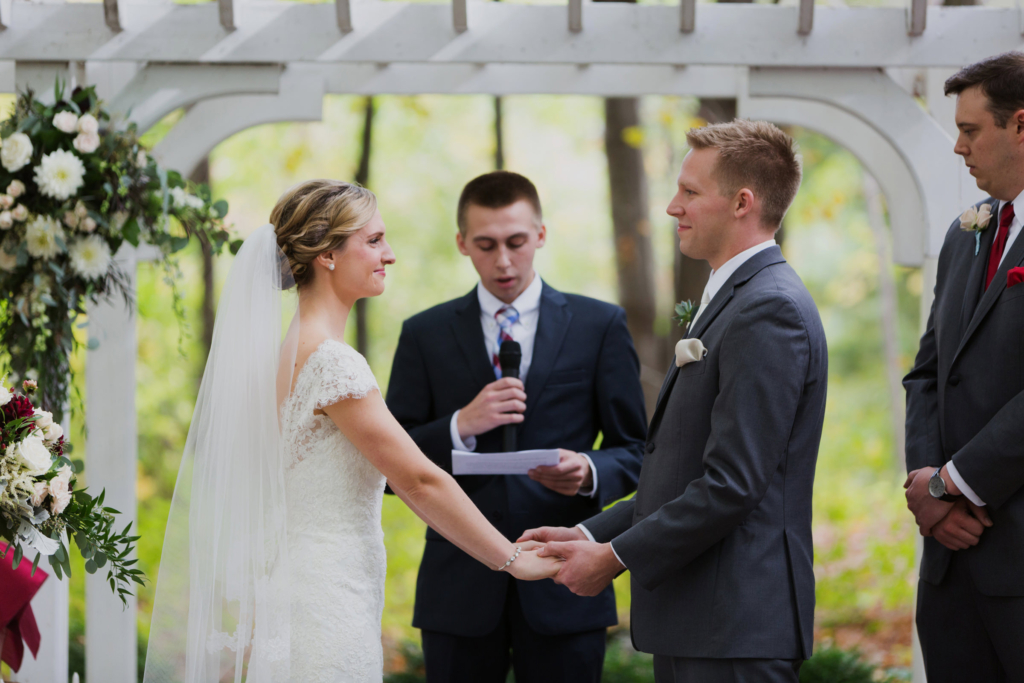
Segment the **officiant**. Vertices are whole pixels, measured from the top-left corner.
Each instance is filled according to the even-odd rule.
[[[519,449],[559,449],[559,464],[520,475],[460,476],[456,479],[487,518],[512,541],[527,529],[544,525],[572,526],[600,512],[606,506],[636,490],[647,429],[638,358],[621,307],[553,289],[534,272],[533,259],[548,237],[536,188],[526,177],[500,170],[477,177],[465,187],[458,202],[456,245],[470,259],[481,280],[468,294],[429,309],[404,321],[386,394],[388,406],[426,455],[447,471],[452,472],[452,451],[501,452],[504,425],[514,425]],[[617,624],[615,597],[611,585],[597,597],[581,598],[551,581],[518,582],[505,572],[492,571],[428,528],[426,546],[418,577],[413,626],[421,629],[427,679],[431,683],[504,683],[511,665],[519,683],[600,683],[607,627]],[[498,352],[504,340],[516,341],[521,347],[520,379],[502,378]]]

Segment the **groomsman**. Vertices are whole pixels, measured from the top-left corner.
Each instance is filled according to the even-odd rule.
[[[1024,212],[1024,54],[1006,53],[966,67],[945,82],[945,95],[957,94],[956,123],[960,132],[953,151],[963,157],[979,188],[992,195],[951,224],[939,257],[934,303],[913,369],[903,381],[907,392],[907,501],[925,538],[918,593],[917,623],[929,683],[1024,681],[1024,427],[1024,284],[1024,239],[1019,238]]]
[[[637,495],[572,528],[544,527],[527,532],[522,539],[548,543],[539,553],[567,559],[554,580],[585,596],[601,590],[624,568],[631,572],[631,633],[636,649],[654,654],[654,678],[657,683],[797,683],[800,664],[811,655],[815,598],[811,528],[812,487],[824,415],[827,378],[827,347],[824,333],[814,301],[773,240],[800,184],[801,169],[792,138],[769,123],[738,120],[691,130],[676,193],[667,210],[678,222],[679,248],[687,257],[709,261],[712,270],[700,307],[676,349],[676,359],[666,377],[649,430],[647,453]]]
[[[528,476],[461,476],[456,478],[484,514],[510,539],[539,524],[574,525],[635,490],[643,456],[646,418],[637,358],[622,308],[586,297],[559,292],[542,281],[533,268],[534,253],[545,244],[547,235],[537,190],[525,176],[499,171],[477,177],[464,188],[457,207],[458,250],[470,258],[481,279],[470,293],[421,313],[404,322],[396,352],[386,402],[426,455],[449,473],[452,469],[451,449],[501,452],[504,425],[515,425],[519,449],[560,449],[560,464],[536,469]],[[419,572],[413,626],[420,628],[429,683],[504,683],[511,663],[517,680],[526,683],[600,683],[607,627],[617,623],[614,592],[610,586],[594,597],[583,598],[550,581],[527,583],[487,568],[428,528],[426,547]],[[518,341],[522,349],[521,379],[502,378],[497,355],[502,339]]]

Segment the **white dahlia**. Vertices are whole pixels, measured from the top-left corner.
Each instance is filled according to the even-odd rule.
[[[106,275],[109,269],[111,258],[111,252],[109,246],[101,236],[97,235],[90,236],[78,239],[70,247],[69,254],[72,267],[78,274],[87,279],[98,279]]]
[[[60,200],[65,200],[74,195],[82,185],[85,172],[84,164],[74,153],[64,150],[56,150],[51,153],[43,156],[39,165],[34,169],[36,182],[42,194]]]
[[[15,133],[3,140],[0,150],[0,162],[6,170],[13,173],[24,167],[31,159],[33,148],[30,137],[23,133]]]
[[[64,241],[64,233],[59,223],[52,218],[44,216],[37,216],[27,224],[25,237],[27,250],[31,256],[44,259],[51,258],[63,250],[58,240]]]

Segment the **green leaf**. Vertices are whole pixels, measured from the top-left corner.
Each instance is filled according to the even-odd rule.
[[[23,551],[22,547],[19,543],[15,548],[14,553],[12,564],[12,569],[16,570],[20,564],[23,556]]]
[[[37,569],[42,556],[38,551],[32,566],[31,572],[31,576],[35,577],[34,576]]]
[[[222,199],[214,203],[212,207],[215,214],[218,218],[223,218],[227,215],[228,211],[228,202]]]
[[[88,340],[87,345],[88,350],[95,350],[99,347],[100,343],[98,339],[94,337],[90,337]]]
[[[95,574],[98,568],[93,560],[89,558],[85,563],[84,567],[86,572],[89,574]]]
[[[97,551],[93,557],[91,561],[95,562],[96,566],[101,568],[105,565],[107,560],[107,556],[103,552]]]
[[[140,227],[137,219],[133,217],[134,218],[129,219],[122,228],[121,232],[125,240],[129,242],[133,246],[138,247],[139,243]]]
[[[59,562],[63,563],[67,559],[67,555],[62,544],[52,556]]]

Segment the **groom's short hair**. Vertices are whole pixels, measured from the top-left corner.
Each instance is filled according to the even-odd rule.
[[[978,62],[965,67],[945,81],[943,93],[947,96],[954,94],[958,95],[970,88],[979,86],[988,101],[987,108],[992,115],[997,126],[1004,129],[1012,114],[1024,108],[1024,52],[1007,52]]]
[[[778,229],[799,188],[802,175],[801,161],[792,138],[776,126],[768,122],[737,119],[730,122],[690,129],[686,136],[691,149],[717,149],[719,155],[713,175],[723,196],[730,196],[744,188],[750,189],[762,204],[761,222],[766,228]]]
[[[510,171],[493,171],[474,178],[464,188],[460,196],[457,211],[457,222],[460,233],[464,236],[467,230],[466,215],[469,205],[475,205],[492,209],[502,209],[525,199],[533,208],[538,228],[542,222],[542,213],[540,199],[536,188],[532,182],[524,176]]]

